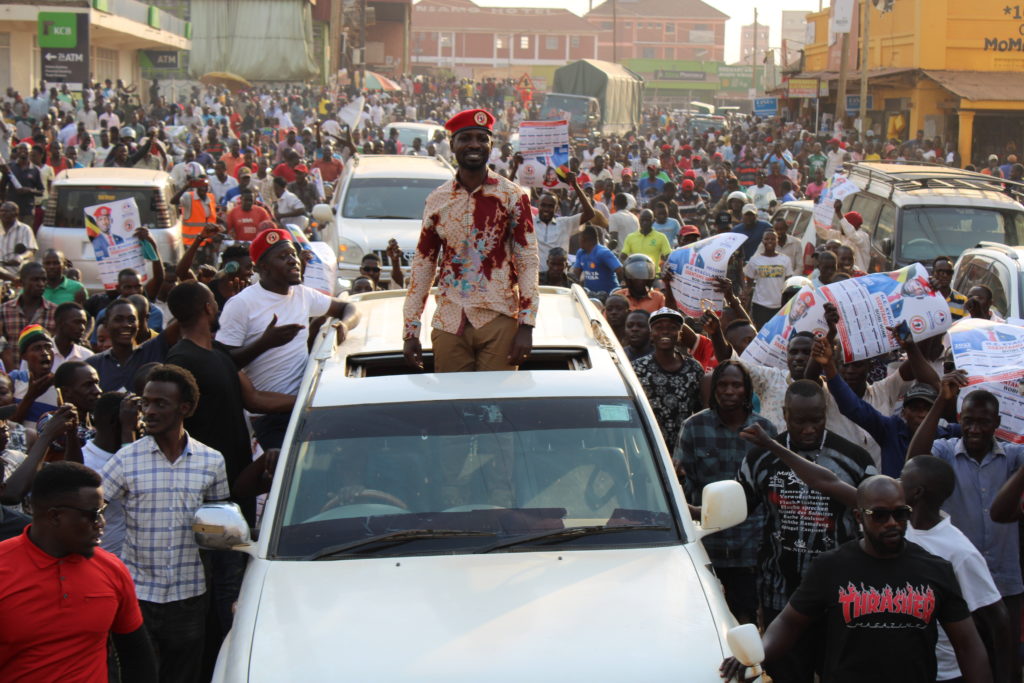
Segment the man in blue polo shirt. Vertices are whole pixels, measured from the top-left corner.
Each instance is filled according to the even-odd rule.
[[[580,237],[581,248],[577,251],[572,275],[589,291],[609,293],[618,288],[618,281],[624,277],[621,263],[611,250],[602,245],[598,244],[596,228],[588,224],[581,232]]]
[[[753,257],[761,243],[764,232],[771,229],[770,224],[757,218],[758,210],[754,204],[747,203],[742,209],[742,220],[732,228],[732,232],[740,233],[746,235],[747,239],[742,246],[744,259],[749,260]]]

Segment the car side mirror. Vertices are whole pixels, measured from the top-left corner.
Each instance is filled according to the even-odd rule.
[[[881,240],[879,244],[880,250],[887,256],[891,256],[893,251],[893,242],[892,238],[886,237]]]
[[[751,624],[744,624],[732,628],[727,631],[727,643],[733,657],[743,665],[755,669],[746,671],[747,677],[760,675],[760,663],[764,660],[765,656],[762,639],[755,625]]]
[[[734,526],[745,520],[747,516],[747,505],[746,496],[741,485],[735,481],[721,481],[708,484],[703,489],[702,494],[701,517],[701,528],[700,533],[702,537]]]
[[[328,204],[315,204],[311,213],[317,222],[324,225],[332,221],[334,216],[333,212]]]
[[[216,502],[202,505],[194,514],[192,528],[196,542],[200,547],[212,550],[234,550],[254,555],[255,549],[248,524],[237,504],[230,502]]]

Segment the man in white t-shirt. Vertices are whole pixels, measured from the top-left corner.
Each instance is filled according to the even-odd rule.
[[[611,214],[609,221],[609,229],[610,235],[616,239],[619,246],[623,245],[627,236],[640,230],[638,218],[629,210],[629,203],[630,195],[627,193],[619,193],[614,196],[613,204],[615,208],[615,213]]]
[[[248,287],[227,301],[222,312],[216,340],[232,349],[231,354],[237,366],[243,368],[257,390],[297,395],[308,356],[306,330],[311,318],[326,316],[341,319],[339,335],[343,336],[357,321],[355,307],[345,301],[330,297],[302,284],[302,272],[298,254],[288,231],[271,227],[257,235],[250,248],[251,259],[260,277],[258,284]],[[289,414],[272,414],[253,419],[253,428],[263,449],[280,448],[288,422]]]
[[[568,252],[571,235],[577,232],[595,216],[594,210],[579,184],[575,174],[570,172],[566,181],[574,190],[581,207],[581,214],[555,217],[556,199],[552,194],[544,194],[539,201],[537,218],[534,225],[538,243],[539,262],[545,263],[552,248],[560,248]]]
[[[962,531],[952,524],[949,515],[939,509],[956,487],[956,477],[953,468],[946,462],[934,456],[919,456],[907,461],[900,476],[907,502],[912,508],[912,515],[904,538],[951,563],[964,599],[983,637],[993,639],[988,643],[990,653],[995,655],[993,680],[1012,680],[1005,675],[1009,670],[1010,658],[1004,654],[1011,646],[1009,635],[1009,616],[983,556]],[[936,646],[937,668],[936,681],[958,680],[961,674],[953,648],[947,636],[940,626]]]
[[[792,262],[790,257],[777,252],[777,237],[774,231],[766,230],[762,237],[763,253],[756,253],[745,265],[743,271],[744,276],[753,282],[752,309],[751,313],[755,327],[759,329],[774,316],[781,306],[781,299],[786,279],[793,273]]]

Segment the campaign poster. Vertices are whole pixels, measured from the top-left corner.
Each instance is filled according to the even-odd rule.
[[[966,370],[970,384],[997,382],[1011,382],[1024,378],[1024,327],[981,319],[965,318],[956,322],[949,330],[950,344],[956,368]]]
[[[569,145],[568,121],[524,121],[519,126],[519,151],[523,158],[523,162],[519,167],[515,181],[523,187],[543,187],[548,189],[563,188],[568,186],[559,179],[556,170],[560,167],[567,168],[569,157]]]
[[[331,258],[332,254],[329,246],[323,242],[310,242],[303,231],[297,226],[286,223],[285,228],[291,233],[293,241],[300,250],[309,254],[307,258],[303,279],[304,284],[329,296],[334,296],[336,277],[336,262]]]
[[[741,359],[750,363],[783,369],[787,368],[787,349],[789,340],[796,332],[810,332],[816,336],[825,336],[828,330],[823,307],[826,300],[820,292],[811,286],[804,286],[782,308],[779,312],[764,325],[742,355]]]
[[[995,433],[995,437],[1000,440],[1012,443],[1024,443],[1024,378],[1019,378],[998,382],[988,382],[974,385],[964,388],[959,392],[957,401],[958,413],[962,408],[963,400],[974,390],[986,390],[992,393],[997,399],[999,403],[1000,424]]]
[[[720,314],[723,310],[724,296],[713,289],[715,277],[725,277],[730,256],[747,240],[747,236],[739,233],[726,233],[704,239],[682,248],[675,249],[669,256],[666,263],[666,269],[673,274],[670,285],[679,310],[686,316],[694,318],[700,317],[705,309],[709,308]]]
[[[844,176],[836,174],[822,194],[814,208],[812,215],[816,230],[832,228],[835,211],[834,205],[837,200],[842,200],[849,195],[859,191],[859,187],[853,182]]]
[[[139,210],[133,197],[126,199],[84,207],[84,218],[87,231],[98,266],[100,280],[106,290],[114,290],[117,286],[117,275],[121,270],[132,268],[138,273],[142,282],[146,281],[148,277],[142,245],[133,233],[142,226]]]
[[[897,271],[867,275],[823,286],[820,290],[825,299],[836,306],[841,317],[838,327],[838,337],[843,349],[845,362],[871,358],[897,349],[898,345],[888,329],[906,321],[916,342],[945,332],[950,327],[952,320],[947,302],[941,295],[931,289],[927,270],[918,262]]]

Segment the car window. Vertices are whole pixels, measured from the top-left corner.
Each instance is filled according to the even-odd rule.
[[[812,218],[812,212],[806,211],[799,211],[797,215],[797,219],[794,223],[789,233],[794,236],[802,239],[806,232],[809,224]]]
[[[1012,244],[1016,241],[1007,241],[1006,221],[1003,213],[993,209],[958,207],[933,206],[929,207],[910,207],[904,211],[901,223],[902,229],[900,255],[902,260],[929,263],[940,255],[955,259],[965,250],[983,241]]]
[[[391,128],[397,128],[399,132],[399,141],[407,147],[412,147],[414,138],[420,138],[422,148],[426,149],[427,145],[432,141],[433,135],[431,129],[412,128],[404,127],[400,125],[389,126],[388,135]]]
[[[870,195],[862,193],[858,193],[855,197],[853,204],[853,210],[861,214],[863,220],[862,227],[867,231],[869,235],[873,233],[874,227],[877,221],[882,204],[880,200]]]
[[[343,218],[369,218],[418,219],[422,218],[424,205],[429,194],[445,181],[441,179],[401,178],[353,178],[348,184],[343,203],[342,214]]]
[[[971,255],[963,258],[957,266],[957,270],[951,285],[953,289],[965,294],[976,284],[984,284],[983,281],[989,269],[989,259],[979,255]]]
[[[68,228],[84,228],[84,209],[94,205],[134,198],[139,210],[142,226],[149,228],[159,227],[158,214],[158,201],[161,197],[159,189],[148,187],[114,187],[60,186],[55,189],[57,193],[56,210],[51,227]]]
[[[572,526],[653,524],[673,526],[672,533],[608,536],[601,543],[679,541],[650,441],[634,404],[627,399],[578,398],[485,400],[351,406],[313,409],[305,415],[297,431],[278,524],[277,555],[302,557],[323,548],[394,530],[433,529],[494,532],[498,537]],[[458,539],[463,544],[486,543],[495,539]]]
[[[1003,264],[993,260],[986,283],[992,292],[992,302],[991,306],[1002,318],[1009,314],[1009,298],[1008,293],[1011,291],[1012,283],[1010,272]]]

